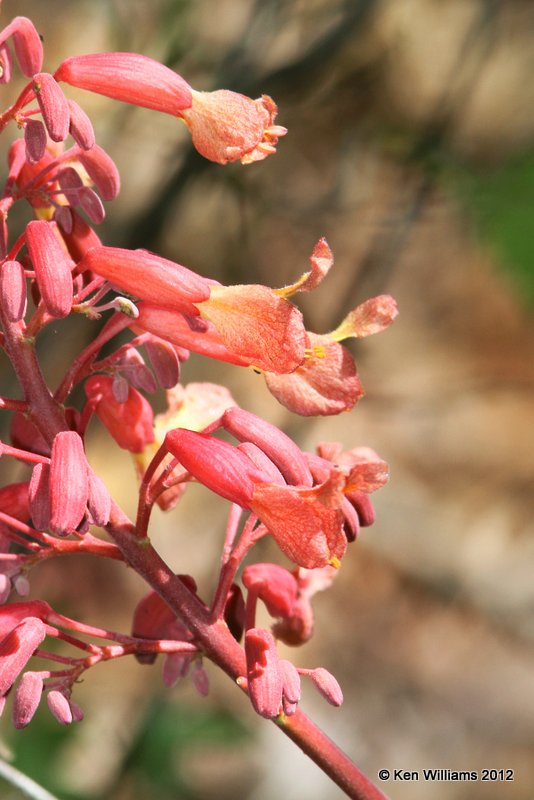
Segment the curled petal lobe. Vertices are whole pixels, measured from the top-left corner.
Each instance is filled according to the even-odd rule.
[[[228,90],[219,90],[212,92],[198,92],[193,90],[191,107],[183,111],[181,115],[190,130],[194,147],[206,158],[221,164],[239,160],[244,164],[263,159],[275,152],[278,138],[286,133],[286,129],[273,124],[277,111],[276,105],[271,98],[265,95],[256,100]]]
[[[301,365],[288,375],[281,375],[266,371],[265,378],[269,390],[280,403],[290,410],[304,416],[323,415],[331,415],[350,410],[364,394],[352,355],[345,347],[324,337],[309,333],[310,353]]]
[[[328,335],[332,339],[338,341],[351,337],[361,338],[381,332],[392,323],[398,314],[397,304],[390,295],[380,295],[366,301],[351,311],[334,331]]]
[[[299,280],[292,284],[274,291],[281,296],[287,297],[299,291],[311,291],[319,285],[332,267],[334,262],[333,254],[325,238],[323,236],[316,244],[310,258],[311,266],[311,270],[304,273]]]

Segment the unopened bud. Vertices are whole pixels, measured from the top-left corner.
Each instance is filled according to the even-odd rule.
[[[343,702],[343,696],[341,688],[338,682],[332,674],[327,670],[321,667],[309,671],[308,673],[321,695],[333,706],[340,706]]]
[[[93,127],[89,117],[81,107],[74,100],[68,100],[70,115],[70,132],[73,138],[80,147],[84,150],[90,150],[95,144],[95,136]]]
[[[78,154],[78,159],[82,164],[90,177],[98,189],[103,199],[107,201],[115,198],[118,194],[120,190],[120,178],[118,170],[115,164],[109,155],[99,145],[95,145],[89,150],[84,150]]]
[[[41,673],[29,671],[22,676],[16,690],[12,710],[12,718],[15,729],[21,729],[27,726],[33,717],[38,707],[42,695],[43,683],[43,678]]]
[[[59,318],[66,316],[71,311],[73,296],[71,269],[73,263],[63,249],[55,234],[53,225],[44,220],[35,220],[28,223],[26,227],[27,246],[34,269],[39,290],[47,311],[54,317]]]
[[[82,441],[79,435],[73,431],[66,431],[58,433],[53,442],[50,464],[50,530],[58,535],[67,535],[73,532],[82,520],[87,504],[89,487],[88,468]]]
[[[254,708],[259,715],[268,718],[276,717],[279,713],[282,702],[283,680],[275,640],[269,631],[259,628],[250,628],[245,635],[245,649],[247,665],[247,675],[249,695]]]
[[[55,142],[63,142],[69,134],[70,114],[68,102],[62,90],[52,75],[48,73],[38,73],[33,76],[33,88],[47,129],[51,139]]]
[[[3,311],[10,322],[17,322],[23,319],[26,309],[27,296],[26,289],[26,285],[23,266],[17,261],[6,261],[0,268],[0,298],[2,305]]]
[[[24,129],[24,137],[26,148],[27,159],[30,164],[34,164],[41,160],[46,150],[47,136],[44,124],[39,120],[28,119]]]
[[[63,693],[57,690],[52,690],[47,695],[47,704],[50,711],[55,718],[60,724],[65,725],[72,723],[73,719],[73,715],[71,706],[68,700]]]

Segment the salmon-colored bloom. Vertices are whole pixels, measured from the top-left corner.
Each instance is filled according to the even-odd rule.
[[[228,90],[201,92],[193,90],[183,78],[165,66],[145,56],[135,53],[114,52],[75,56],[64,60],[55,73],[56,80],[126,102],[182,118],[190,130],[194,146],[207,159],[223,164],[238,160],[245,164],[260,160],[275,152],[278,139],[286,133],[286,129],[273,123],[278,109],[270,97],[264,96],[255,100]]]
[[[313,488],[283,485],[272,481],[271,476],[257,467],[240,448],[211,436],[177,428],[166,435],[167,448],[193,477],[221,496],[255,513],[265,525],[283,552],[296,563],[307,568],[320,567],[329,563],[338,564],[347,547],[347,539],[343,532],[343,517],[341,509],[345,477],[333,468],[327,480]]]

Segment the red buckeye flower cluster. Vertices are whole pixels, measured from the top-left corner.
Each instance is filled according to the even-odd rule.
[[[290,410],[303,415],[329,415],[352,409],[363,393],[354,360],[342,341],[381,332],[398,313],[393,298],[381,295],[359,305],[329,334],[310,333],[292,296],[316,290],[333,265],[333,255],[324,237],[312,249],[309,269],[288,286],[224,285],[152,252],[105,246],[94,228],[105,218],[104,204],[120,192],[120,176],[111,158],[96,142],[92,124],[83,109],[64,92],[70,85],[175,117],[185,123],[200,154],[220,164],[257,162],[272,154],[287,130],[275,123],[277,106],[267,95],[255,100],[227,90],[199,92],[169,68],[137,53],[103,53],[66,58],[54,72],[43,71],[43,47],[31,20],[18,16],[0,32],[0,81],[7,84],[18,67],[27,80],[14,104],[0,114],[0,132],[10,128],[16,136],[8,150],[8,172],[0,204],[0,342],[21,387],[17,397],[0,396],[0,409],[11,414],[10,437],[0,444],[0,454],[26,464],[26,478],[0,488],[0,703],[13,690],[12,717],[16,728],[28,725],[44,695],[51,713],[62,725],[81,720],[84,714],[72,698],[74,684],[95,663],[131,654],[145,664],[165,655],[164,680],[169,687],[189,673],[199,693],[208,693],[208,661],[224,669],[248,695],[257,713],[288,727],[293,738],[307,740],[306,749],[337,780],[333,745],[310,728],[298,708],[301,677],[309,678],[330,704],[339,705],[343,697],[336,679],[323,668],[302,668],[279,656],[277,642],[301,645],[313,635],[312,595],[331,586],[348,546],[375,517],[369,495],[388,480],[387,464],[371,449],[322,442],[315,453],[305,452],[279,428],[238,406],[226,388],[209,383],[180,383],[182,366],[192,353],[261,371],[271,393]],[[46,559],[82,552],[125,562],[145,580],[148,590],[132,613],[132,633],[111,632],[55,612],[45,600],[27,600],[29,572]],[[228,501],[229,511],[218,576],[212,599],[201,598],[192,576],[174,574],[152,547],[149,522],[154,503],[170,512],[193,481]],[[86,457],[84,442],[87,426],[94,416],[118,446],[132,453],[138,496],[137,519],[128,519]],[[105,313],[108,319],[65,369],[59,385],[49,386],[41,368],[37,343],[46,326],[77,314],[93,322]],[[255,543],[270,535],[280,549],[282,564],[250,562]],[[10,229],[12,207],[21,200],[28,202],[34,217],[17,237]],[[167,393],[167,410],[155,415],[149,398],[161,386]],[[255,615],[260,600],[273,620],[271,629],[260,626]],[[46,638],[61,639],[68,649],[64,656],[46,648]],[[49,668],[33,669],[32,656],[49,663]]]

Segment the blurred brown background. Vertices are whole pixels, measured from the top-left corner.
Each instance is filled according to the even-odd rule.
[[[106,244],[146,247],[225,282],[288,283],[306,269],[313,243],[324,234],[335,252],[336,266],[320,289],[301,300],[311,330],[326,331],[362,299],[385,291],[397,297],[401,315],[390,330],[353,347],[367,394],[355,411],[337,418],[302,420],[278,407],[256,374],[191,357],[183,378],[226,383],[240,404],[282,426],[306,449],[325,439],[372,446],[391,464],[391,484],[376,495],[377,521],[350,549],[333,589],[316,598],[317,632],[310,645],[288,656],[303,666],[325,666],[334,672],[345,690],[345,705],[335,711],[307,690],[302,705],[375,781],[379,768],[514,769],[514,783],[381,783],[393,800],[490,800],[534,797],[533,399],[534,199],[534,7],[523,0],[216,0],[49,0],[45,3],[3,0],[3,25],[15,14],[30,15],[45,38],[45,69],[52,71],[66,55],[103,50],[136,50],[168,63],[197,89],[229,88],[255,96],[269,92],[279,104],[279,122],[290,129],[276,155],[259,165],[221,167],[204,162],[192,151],[186,129],[176,120],[83,93],[70,92],[93,117],[99,142],[112,154],[122,173],[123,189],[102,227]],[[65,735],[42,711],[34,727],[15,735],[3,720],[3,748],[18,755],[16,763],[64,799],[140,798],[333,800],[341,795],[275,728],[255,719],[234,687],[208,667],[213,685],[210,700],[197,700],[188,682],[171,692],[161,690],[159,670],[126,663],[97,668],[78,689],[87,719]],[[33,593],[92,623],[126,629],[141,583],[118,566],[71,562],[45,566],[32,577]],[[173,514],[155,516],[152,527],[158,547],[177,571],[193,573],[208,596],[212,588],[224,523],[223,504],[209,504],[199,488]],[[90,458],[128,509],[135,508],[135,477],[127,455],[101,447],[105,439],[95,423],[89,445]],[[53,385],[92,328],[77,321],[48,335],[49,373]],[[4,797],[20,796],[6,787]]]

